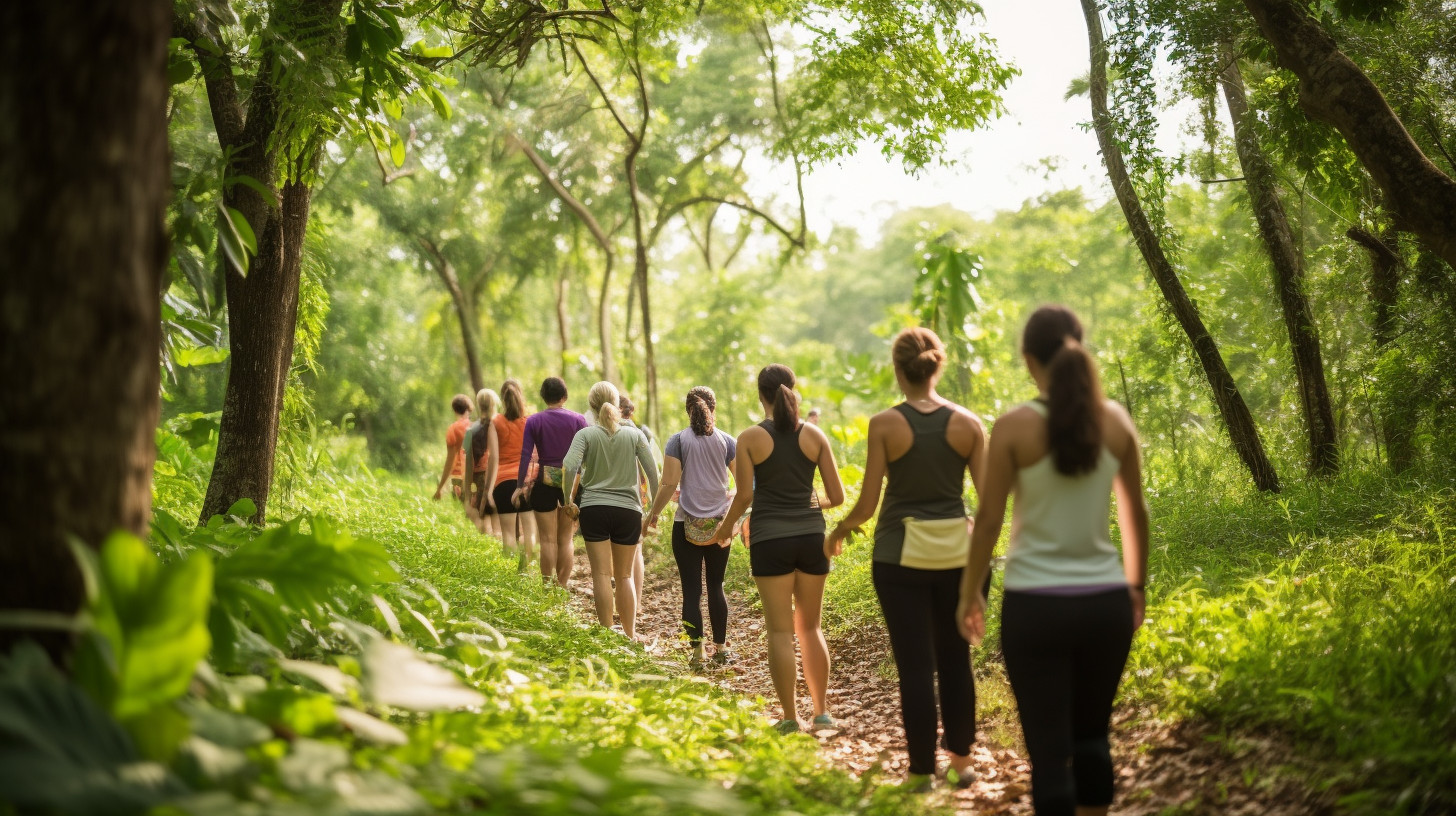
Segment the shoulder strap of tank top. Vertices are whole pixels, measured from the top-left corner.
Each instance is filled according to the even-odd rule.
[[[893,407],[903,415],[913,431],[917,432],[928,432],[943,431],[947,428],[953,412],[950,405],[942,405],[928,414],[917,411],[906,402],[902,402]]]
[[[1036,398],[1022,403],[1023,406],[1029,407],[1043,417],[1049,416],[1049,407],[1045,400],[1040,398]]]

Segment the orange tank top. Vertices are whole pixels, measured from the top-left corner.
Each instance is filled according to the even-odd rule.
[[[503,414],[497,414],[493,419],[498,439],[499,460],[496,484],[516,479],[519,469],[526,418],[522,417],[513,421],[506,419]]]

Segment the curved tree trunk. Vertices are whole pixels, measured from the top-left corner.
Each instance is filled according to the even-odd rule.
[[[1305,288],[1304,261],[1278,194],[1274,167],[1258,142],[1257,135],[1249,125],[1249,111],[1244,83],[1236,55],[1231,48],[1225,48],[1221,56],[1224,66],[1220,79],[1231,116],[1237,151],[1260,233],[1270,258],[1284,321],[1287,331],[1307,434],[1310,473],[1330,476],[1339,470],[1338,440],[1322,358],[1317,327]]]
[[[1385,195],[1389,207],[1400,216],[1402,225],[1420,237],[1446,263],[1456,270],[1456,181],[1440,171],[1421,150],[1373,82],[1337,46],[1333,39],[1308,12],[1305,3],[1297,0],[1243,0],[1261,32],[1275,49],[1279,64],[1291,70],[1300,80],[1299,93],[1301,105],[1311,117],[1335,127]]]
[[[433,260],[431,264],[450,295],[461,330],[463,346],[472,387],[472,397],[486,387],[480,360],[476,313],[460,284],[458,276],[454,268],[438,246],[428,239],[420,237],[419,242]]]
[[[48,3],[0,3],[0,122],[0,206],[0,366],[0,483],[0,608],[75,613],[83,600],[82,580],[66,541],[72,537],[93,548],[115,529],[146,535],[151,511],[151,479],[159,405],[160,287],[167,254],[165,209],[171,193],[166,122],[167,80],[165,72],[172,3],[159,0],[54,0]],[[70,648],[69,638],[52,632],[38,637],[58,662]],[[0,651],[35,631],[0,628]]]
[[[1400,278],[1400,259],[1394,247],[1396,236],[1393,228],[1380,237],[1357,227],[1352,227],[1345,234],[1370,252],[1372,271],[1368,292],[1372,308],[1372,335],[1377,356],[1381,356],[1390,349],[1397,337],[1397,312]],[[1381,393],[1378,400],[1382,435],[1385,443],[1387,464],[1393,472],[1400,473],[1409,469],[1415,458],[1414,434],[1417,417],[1413,400],[1405,399],[1399,384],[1387,381],[1381,383]]]
[[[634,283],[641,309],[645,377],[647,388],[647,394],[644,424],[652,425],[656,418],[658,406],[658,386],[649,297],[650,267],[639,198],[640,194],[636,173],[637,148],[629,151],[625,164],[628,181],[635,241],[634,262]]]
[[[560,343],[559,366],[559,375],[565,380],[567,373],[567,361],[571,346],[570,342],[567,309],[568,283],[567,272],[564,266],[559,272],[555,293],[555,308],[558,327],[558,338]]]
[[[1137,244],[1172,313],[1189,339],[1211,388],[1212,394],[1236,451],[1260,491],[1277,492],[1280,488],[1277,474],[1268,459],[1251,414],[1214,341],[1185,290],[1175,268],[1167,258],[1139,200],[1126,168],[1107,105],[1107,54],[1096,0],[1080,0],[1088,28],[1091,57],[1090,90],[1094,127],[1112,186]]]

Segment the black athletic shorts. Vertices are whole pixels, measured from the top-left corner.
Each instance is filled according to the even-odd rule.
[[[642,515],[641,511],[606,505],[594,505],[580,508],[579,525],[582,536],[585,541],[604,541],[609,540],[618,545],[630,546],[638,544],[641,535]]]
[[[492,495],[497,513],[514,514],[520,510],[512,501],[518,482],[514,478],[499,483],[493,488]]]
[[[751,574],[755,577],[766,577],[787,575],[797,571],[812,575],[827,575],[830,571],[830,562],[824,551],[825,533],[814,533],[784,538],[761,540],[753,539],[749,549]]]
[[[536,512],[547,513],[555,511],[558,507],[563,505],[563,492],[560,486],[549,486],[537,481],[531,490],[529,501],[530,509]]]

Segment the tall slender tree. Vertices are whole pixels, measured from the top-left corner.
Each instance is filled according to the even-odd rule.
[[[1277,474],[1268,458],[1251,413],[1218,348],[1182,283],[1177,270],[1163,249],[1160,239],[1143,207],[1126,166],[1114,121],[1108,106],[1107,46],[1096,0],[1080,0],[1089,35],[1090,57],[1089,87],[1092,111],[1092,122],[1112,187],[1135,241],[1170,311],[1187,337],[1208,381],[1213,397],[1238,456],[1250,473],[1256,487],[1261,491],[1276,492],[1281,488]]]
[[[167,254],[164,214],[170,195],[166,118],[170,4],[164,0],[58,0],[48,3],[0,3],[0,122],[0,207],[0,374],[5,382],[0,401],[0,607],[74,613],[83,601],[83,586],[67,542],[96,547],[115,529],[145,535],[150,518],[152,470],[159,405],[160,287]],[[61,658],[70,646],[67,637],[52,631],[42,636],[54,657]],[[0,649],[35,631],[0,629]]]
[[[1270,258],[1283,319],[1289,339],[1307,439],[1310,472],[1329,476],[1339,470],[1339,446],[1317,328],[1306,288],[1304,257],[1280,199],[1275,167],[1261,145],[1252,120],[1237,52],[1226,46],[1220,56],[1223,64],[1219,79],[1231,118],[1236,147],[1261,238]]]

